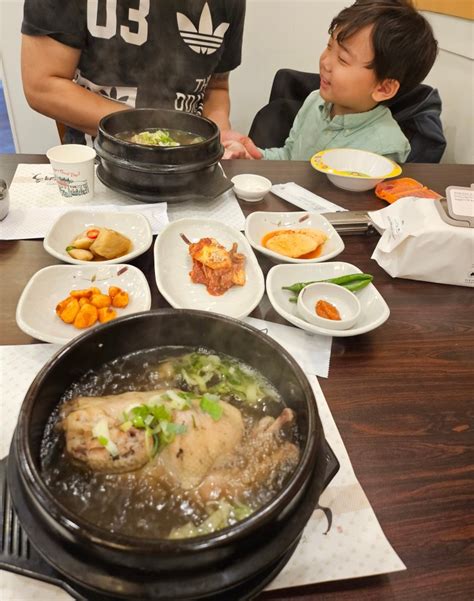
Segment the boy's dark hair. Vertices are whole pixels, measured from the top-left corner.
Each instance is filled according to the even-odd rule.
[[[374,69],[377,79],[394,79],[400,82],[399,94],[408,91],[424,80],[434,63],[437,53],[438,45],[430,25],[424,17],[415,9],[410,0],[357,0],[353,5],[344,9],[332,20],[329,30],[331,36],[336,32],[337,41],[342,42],[366,26],[373,25],[372,36],[372,43],[374,51],[374,59],[370,67]]]

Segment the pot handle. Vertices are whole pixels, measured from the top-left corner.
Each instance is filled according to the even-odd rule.
[[[324,478],[322,491],[324,491],[340,469],[340,464],[336,456],[326,440],[324,438],[324,443],[323,448],[325,464],[325,474]]]

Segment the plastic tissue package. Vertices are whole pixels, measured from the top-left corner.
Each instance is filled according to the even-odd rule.
[[[406,197],[379,211],[370,212],[369,216],[373,224],[382,235],[371,257],[391,276],[438,283],[474,287],[474,229],[454,226],[444,222],[439,214],[434,201],[412,197]]]

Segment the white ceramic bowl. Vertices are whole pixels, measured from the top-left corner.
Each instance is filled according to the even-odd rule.
[[[99,263],[90,263],[86,265],[55,265],[44,268],[35,273],[25,287],[18,302],[16,313],[16,320],[20,329],[36,339],[52,343],[63,344],[91,329],[77,329],[73,325],[64,323],[56,314],[55,309],[58,303],[69,295],[70,290],[87,288],[96,285],[103,293],[107,291],[109,286],[117,286],[129,293],[129,304],[125,308],[117,310],[117,317],[151,309],[151,295],[149,286],[143,273],[137,267],[122,264],[106,265]],[[98,322],[91,328],[100,326]]]
[[[332,283],[315,283],[309,285],[302,290],[298,296],[297,305],[300,315],[307,321],[319,326],[337,330],[345,330],[351,328],[357,320],[360,314],[361,309],[359,301],[355,295],[350,291],[343,287]],[[335,307],[339,312],[341,320],[334,320],[321,317],[317,314],[315,309],[316,303],[320,300],[326,301]]]
[[[248,316],[259,303],[265,291],[264,276],[253,251],[245,236],[237,230],[219,221],[206,218],[187,218],[172,222],[158,235],[154,247],[154,263],[156,283],[159,291],[173,308],[182,308],[197,309],[221,314],[240,319]],[[204,237],[214,238],[229,250],[234,242],[238,244],[238,252],[244,254],[246,281],[245,286],[233,286],[222,295],[214,296],[209,294],[204,285],[193,283],[189,274],[192,269],[192,262],[187,245],[181,238],[182,233],[193,243]]]
[[[298,282],[324,280],[362,272],[359,268],[352,264],[336,261],[331,262],[300,264],[282,264],[273,266],[267,274],[266,283],[266,290],[271,304],[277,313],[290,323],[308,332],[325,336],[338,337],[347,337],[365,334],[379,327],[389,318],[390,312],[389,307],[377,289],[372,283],[355,293],[361,305],[361,313],[359,318],[352,328],[345,330],[335,330],[328,327],[321,327],[303,320],[298,311],[297,304],[289,301],[293,294],[284,288]]]
[[[253,202],[261,201],[270,190],[272,185],[271,181],[264,177],[254,174],[241,174],[233,177],[231,180],[234,185],[234,191],[236,195],[244,201]]]
[[[329,180],[338,187],[350,191],[366,191],[372,189],[379,183],[385,179],[399,176],[403,170],[398,164],[383,156],[363,150],[347,148],[331,149],[320,151],[311,158],[311,165],[317,170],[326,174]]]
[[[303,212],[277,212],[255,211],[246,217],[245,228],[245,234],[253,248],[266,255],[278,263],[318,263],[333,258],[342,252],[345,246],[343,240],[328,220],[320,214]],[[261,244],[262,238],[272,230],[313,228],[324,232],[328,237],[323,246],[321,253],[318,257],[307,259],[289,257],[272,251]]]
[[[120,212],[77,210],[67,212],[60,216],[52,226],[44,240],[43,244],[46,251],[53,256],[67,263],[81,265],[98,265],[124,263],[144,253],[152,245],[152,232],[149,222],[142,214],[129,212]],[[128,237],[132,243],[132,250],[128,253],[114,259],[99,261],[86,261],[75,259],[65,250],[79,233],[92,226],[105,227],[116,231]]]

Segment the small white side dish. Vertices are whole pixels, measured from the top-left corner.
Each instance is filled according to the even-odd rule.
[[[336,284],[322,282],[311,284],[303,289],[298,296],[297,304],[298,310],[303,319],[317,326],[337,330],[346,330],[352,327],[355,323],[360,315],[361,309],[359,301],[354,293]],[[340,315],[341,320],[332,320],[319,316],[316,311],[316,303],[321,300],[328,302],[336,308]]]
[[[261,201],[270,190],[272,186],[271,181],[265,177],[254,174],[239,174],[231,179],[234,185],[234,191],[237,196],[243,200],[249,202],[254,202]]]
[[[173,308],[188,308],[204,310],[240,319],[248,315],[260,302],[265,290],[263,274],[251,247],[244,236],[237,230],[219,221],[200,218],[187,218],[170,223],[158,236],[154,248],[154,263],[157,288]],[[214,238],[229,251],[235,241],[238,245],[238,251],[246,256],[245,264],[246,282],[244,286],[233,286],[221,296],[211,296],[203,284],[196,284],[192,282],[189,274],[192,269],[192,259],[188,251],[188,246],[181,237],[181,233],[194,243],[205,237]]]
[[[274,262],[285,263],[298,263],[305,264],[326,261],[333,258],[342,252],[345,247],[343,240],[328,220],[322,215],[316,213],[298,212],[276,212],[256,211],[247,216],[245,224],[245,234],[253,248],[271,258]],[[271,231],[283,229],[303,229],[312,228],[322,231],[328,236],[328,240],[324,243],[320,256],[310,259],[293,258],[275,252],[262,245],[262,238]]]
[[[152,244],[152,233],[150,225],[146,217],[139,213],[77,210],[65,212],[56,220],[44,240],[43,244],[46,251],[54,257],[70,264],[83,265],[99,265],[125,263],[144,253]],[[114,259],[93,262],[75,259],[65,250],[77,236],[86,229],[93,226],[103,227],[114,230],[128,237],[132,243],[132,248],[130,252]]]
[[[269,299],[276,312],[289,322],[298,327],[310,332],[327,336],[340,337],[354,336],[371,331],[383,324],[389,317],[390,311],[385,301],[374,285],[370,284],[356,293],[361,307],[361,313],[355,324],[347,330],[337,330],[321,327],[307,322],[299,315],[297,304],[289,301],[292,294],[289,290],[282,290],[282,286],[289,286],[297,282],[303,282],[323,280],[362,272],[359,268],[349,263],[341,262],[328,262],[316,264],[296,265],[283,264],[272,267],[268,273],[266,281],[266,288]]]
[[[64,323],[56,314],[55,309],[58,303],[69,295],[72,289],[82,289],[94,286],[107,293],[109,286],[117,286],[129,293],[129,304],[124,309],[117,309],[117,317],[151,309],[151,295],[149,286],[143,273],[135,266],[119,264],[104,266],[98,263],[81,266],[63,265],[54,265],[39,270],[29,281],[21,294],[16,311],[16,321],[21,330],[39,340],[52,343],[63,344],[97,326],[99,322],[86,329],[77,329],[73,325]]]

